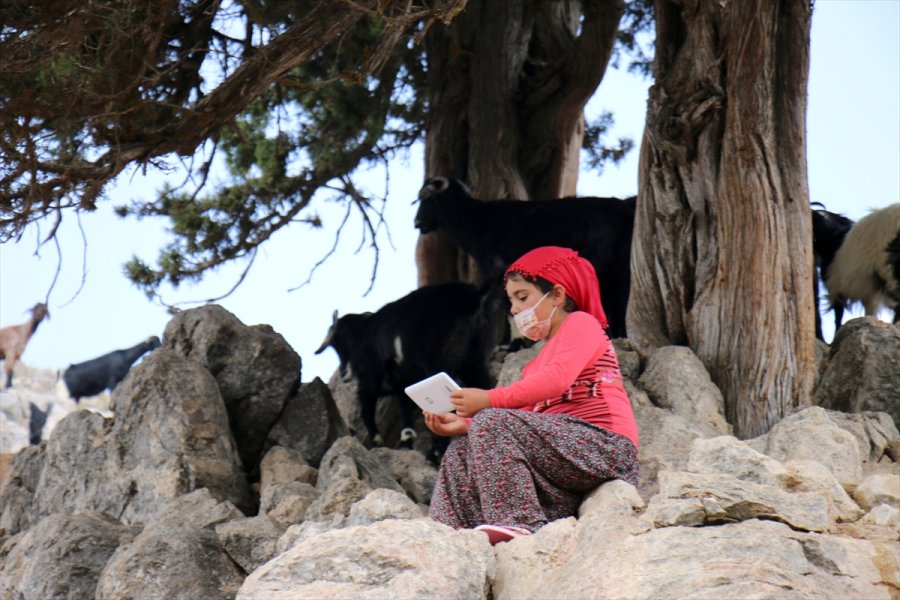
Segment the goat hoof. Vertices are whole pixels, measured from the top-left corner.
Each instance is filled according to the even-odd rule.
[[[414,442],[417,436],[416,432],[411,428],[402,428],[400,436],[400,441],[397,448],[411,449],[413,448]]]

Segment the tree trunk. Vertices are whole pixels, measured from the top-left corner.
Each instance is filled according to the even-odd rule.
[[[582,3],[578,0],[543,0],[536,2],[469,0],[466,10],[455,18],[450,27],[434,26],[426,38],[426,51],[429,67],[429,104],[432,108],[426,136],[426,176],[449,176],[465,181],[476,197],[491,199],[515,198],[524,200],[575,195],[579,155],[583,134],[583,108],[598,87],[607,66],[624,4],[622,0],[605,0]],[[454,280],[478,281],[477,268],[447,235],[437,232],[420,236],[416,252],[420,286]]]
[[[669,344],[689,345],[698,355],[725,396],[726,416],[741,439],[761,435],[793,409],[808,404],[814,381],[814,311],[811,282],[813,264],[805,150],[806,90],[809,60],[810,5],[808,0],[656,0],[657,37],[654,68],[656,83],[651,89],[640,160],[639,195],[632,259],[632,284],[627,323],[629,335],[643,351]]]

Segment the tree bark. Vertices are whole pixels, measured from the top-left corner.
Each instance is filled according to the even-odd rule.
[[[471,0],[449,27],[434,26],[425,40],[429,66],[429,104],[433,110],[426,134],[426,177],[447,176],[465,181],[476,197],[487,199],[518,199],[557,198],[575,193],[583,128],[583,108],[600,84],[609,60],[624,5],[623,0],[582,1],[576,0],[541,0],[537,2],[506,2]],[[454,280],[478,282],[477,268],[447,235],[437,232],[420,236],[416,250],[420,286]]]
[[[657,35],[654,67],[656,84],[651,88],[640,160],[639,195],[632,255],[632,284],[627,323],[629,335],[643,352],[669,344],[688,345],[698,354],[725,397],[726,416],[740,438],[759,436],[796,407],[808,405],[814,381],[814,310],[811,283],[813,265],[805,147],[806,90],[809,60],[810,6],[808,0],[656,0]]]

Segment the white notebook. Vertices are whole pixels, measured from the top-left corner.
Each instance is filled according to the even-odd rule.
[[[424,411],[436,414],[445,414],[454,410],[450,395],[452,391],[460,389],[459,385],[448,375],[444,372],[440,372],[405,388],[406,394]]]

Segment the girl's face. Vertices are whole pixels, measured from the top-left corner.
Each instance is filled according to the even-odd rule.
[[[556,286],[539,305],[538,303],[545,294],[536,285],[513,273],[507,280],[505,288],[511,304],[510,314],[515,315],[528,308],[535,307],[535,316],[540,320],[548,319],[554,305],[558,304]]]

